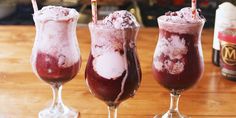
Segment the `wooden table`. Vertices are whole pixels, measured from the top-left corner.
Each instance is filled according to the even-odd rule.
[[[0,106],[0,118],[36,118],[39,111],[49,105],[52,99],[52,92],[50,86],[36,78],[32,71],[29,61],[30,56],[35,34],[35,28],[32,26],[0,26]],[[213,29],[204,29],[202,36],[202,40],[205,63],[205,71],[202,79],[195,87],[183,93],[183,95],[180,100],[180,110],[193,118],[236,118],[236,83],[225,79],[221,77],[220,70],[211,63],[211,57],[213,33]],[[122,103],[119,108],[118,113],[119,118],[152,118],[155,113],[164,113],[169,107],[169,93],[154,80],[151,69],[151,63],[155,46],[156,44],[158,32],[157,28],[142,28],[140,31],[137,44],[139,57],[141,63],[143,76],[141,86],[134,98],[128,100]],[[91,95],[86,86],[84,78],[84,72],[90,48],[90,37],[88,28],[84,28],[78,28],[78,37],[83,60],[82,67],[77,77],[65,85],[63,89],[63,97],[65,104],[79,110],[83,118],[107,118],[107,110],[105,104]]]

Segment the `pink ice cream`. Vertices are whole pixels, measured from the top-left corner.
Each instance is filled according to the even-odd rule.
[[[158,70],[168,70],[168,72],[172,74],[176,74],[181,73],[184,69],[184,67],[185,63],[183,57],[187,54],[188,50],[187,45],[186,47],[186,42],[182,37],[182,40],[179,36],[175,35],[174,37],[174,35],[167,39],[166,40],[164,36],[162,37],[161,38],[158,44],[158,48],[156,48],[155,55],[155,57],[159,57],[163,56],[164,54],[164,57],[168,57],[170,59],[162,59],[160,58],[160,60],[154,62],[155,66]],[[180,60],[179,61],[175,62],[176,60]]]
[[[96,24],[90,24],[90,29],[93,34],[92,37],[92,52],[91,52],[94,58],[93,65],[95,71],[101,76],[107,79],[114,79],[120,77],[127,69],[127,60],[125,55],[124,55],[126,48],[126,43],[130,43],[134,37],[132,34],[135,34],[136,30],[132,31],[131,28],[135,28],[139,27],[139,25],[133,15],[127,11],[123,10],[120,11],[117,11],[111,14],[104,19],[104,20],[100,21],[99,20],[95,27],[94,25]],[[130,33],[128,37],[127,37],[126,33],[128,32]]]

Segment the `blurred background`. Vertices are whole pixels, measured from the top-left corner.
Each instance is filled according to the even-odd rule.
[[[156,18],[161,15],[168,11],[175,11],[180,9],[186,6],[191,6],[191,0],[98,0],[98,8],[99,20],[106,16],[110,13],[116,10],[125,9],[133,13],[139,22],[141,24],[146,27],[156,27],[157,25]],[[0,25],[34,25],[33,21],[32,16],[33,11],[30,0],[0,0]],[[66,7],[75,8],[81,15],[78,22],[81,25],[85,25],[91,21],[91,13],[90,0],[36,0],[40,8],[46,5],[61,5]],[[214,27],[215,12],[219,4],[227,1],[232,3],[236,5],[236,0],[197,0],[198,8],[202,9],[202,14],[206,17],[207,21],[205,27]]]

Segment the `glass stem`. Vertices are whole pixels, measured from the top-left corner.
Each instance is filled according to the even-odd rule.
[[[170,101],[170,105],[169,112],[172,113],[177,112],[178,114],[179,110],[178,108],[179,102],[180,94],[176,92],[172,92],[171,94],[170,92],[170,97],[171,97]]]
[[[108,106],[108,118],[117,118],[117,106]]]
[[[62,84],[57,84],[59,83],[55,84],[54,84],[51,86],[53,91],[53,102],[51,106],[51,112],[58,112],[63,113],[65,109],[65,107],[62,101],[62,96],[61,98],[62,94]]]

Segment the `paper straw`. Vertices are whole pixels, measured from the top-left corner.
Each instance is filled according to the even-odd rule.
[[[38,8],[36,0],[31,0],[34,12],[37,12],[38,10]]]
[[[192,0],[192,17],[195,18],[196,18],[196,10],[197,4],[197,0]]]
[[[97,23],[97,1],[95,0],[91,0],[92,14],[92,19],[95,24]]]

